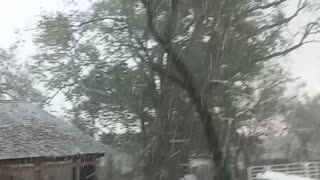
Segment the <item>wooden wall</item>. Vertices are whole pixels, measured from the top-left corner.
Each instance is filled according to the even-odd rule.
[[[71,161],[56,162],[52,162],[37,164],[38,163],[28,164],[24,164],[18,165],[20,164],[8,165],[0,165],[0,180],[37,180],[51,180],[50,177],[56,180],[80,180],[80,171],[81,167],[85,167],[89,165],[91,166],[95,166],[97,162],[85,162],[81,163],[79,162],[75,162]],[[91,179],[93,180],[96,178],[92,177]]]

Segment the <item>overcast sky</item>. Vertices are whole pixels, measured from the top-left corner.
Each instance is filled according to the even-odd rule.
[[[0,48],[7,48],[17,41],[17,37],[26,41],[20,51],[19,60],[27,61],[29,57],[28,56],[32,55],[35,49],[32,45],[32,35],[34,32],[29,30],[35,28],[35,25],[41,13],[46,12],[53,12],[58,11],[67,10],[64,5],[66,1],[64,0],[2,0],[0,6],[0,20],[1,24],[0,33]],[[48,107],[47,110],[56,115],[62,114],[64,108],[70,106],[70,105],[66,103],[63,96],[59,95],[52,101],[53,105]],[[88,6],[88,0],[76,0],[82,3],[77,7],[83,9]]]
[[[28,55],[31,55],[34,50],[31,43],[32,36],[32,32],[25,30],[27,29],[34,28],[37,20],[42,11],[52,12],[57,11],[66,10],[63,0],[2,0],[0,7],[0,20],[1,24],[0,33],[0,48],[6,48],[13,44],[17,40],[17,35],[15,32],[19,29],[21,37],[27,41],[27,42],[20,52],[20,59],[27,60]],[[313,45],[308,45],[291,54],[287,57],[282,59],[286,60],[286,68],[292,72],[297,77],[301,77],[301,81],[304,81],[308,83],[306,90],[311,94],[320,93],[320,44],[311,44]],[[61,112],[61,107],[66,106],[62,96],[58,96],[53,102],[54,105],[50,107],[51,111]],[[88,0],[76,0],[81,2],[78,8],[85,9],[88,5]]]

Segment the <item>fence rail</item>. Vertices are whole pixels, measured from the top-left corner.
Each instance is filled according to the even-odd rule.
[[[260,166],[256,166],[250,167],[246,170],[248,170],[248,180],[257,180],[257,175],[266,171],[280,172],[289,175],[295,175],[303,177],[307,177],[320,180],[320,161],[316,161],[318,162],[306,162],[302,163],[282,164],[272,165]]]

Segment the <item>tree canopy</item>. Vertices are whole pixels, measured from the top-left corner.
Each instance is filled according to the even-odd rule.
[[[315,9],[307,1],[299,0],[293,3],[295,7],[293,14],[286,13],[284,9],[292,2],[286,0],[266,1],[236,0],[221,0],[217,1],[205,0],[133,0],[129,1],[119,0],[94,2],[88,12],[44,14],[39,21],[34,42],[38,48],[38,52],[33,58],[32,72],[37,75],[49,90],[62,91],[73,106],[69,113],[73,115],[73,122],[84,130],[92,134],[99,132],[121,134],[121,138],[130,141],[131,136],[136,143],[131,144],[133,149],[139,149],[138,159],[143,162],[143,174],[147,179],[160,178],[174,179],[180,176],[184,171],[181,165],[187,163],[190,157],[204,154],[212,159],[217,169],[217,180],[234,157],[236,163],[240,152],[250,152],[261,137],[275,132],[284,131],[280,129],[270,130],[270,122],[282,122],[286,114],[284,102],[289,99],[284,94],[286,82],[293,81],[275,60],[284,56],[305,44],[310,43],[319,30],[318,20],[307,22],[297,34],[297,40],[291,41],[284,34],[291,22],[301,15]],[[112,136],[110,143],[118,144]],[[253,141],[246,147],[249,138]]]

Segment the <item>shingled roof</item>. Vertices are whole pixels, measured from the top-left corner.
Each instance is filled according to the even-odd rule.
[[[0,103],[0,160],[7,159],[29,158],[44,157],[61,157],[77,155],[94,154],[103,154],[108,148],[100,143],[99,143],[89,136],[84,134],[72,125],[46,112],[36,105],[31,103],[21,102],[12,102],[8,103]]]

